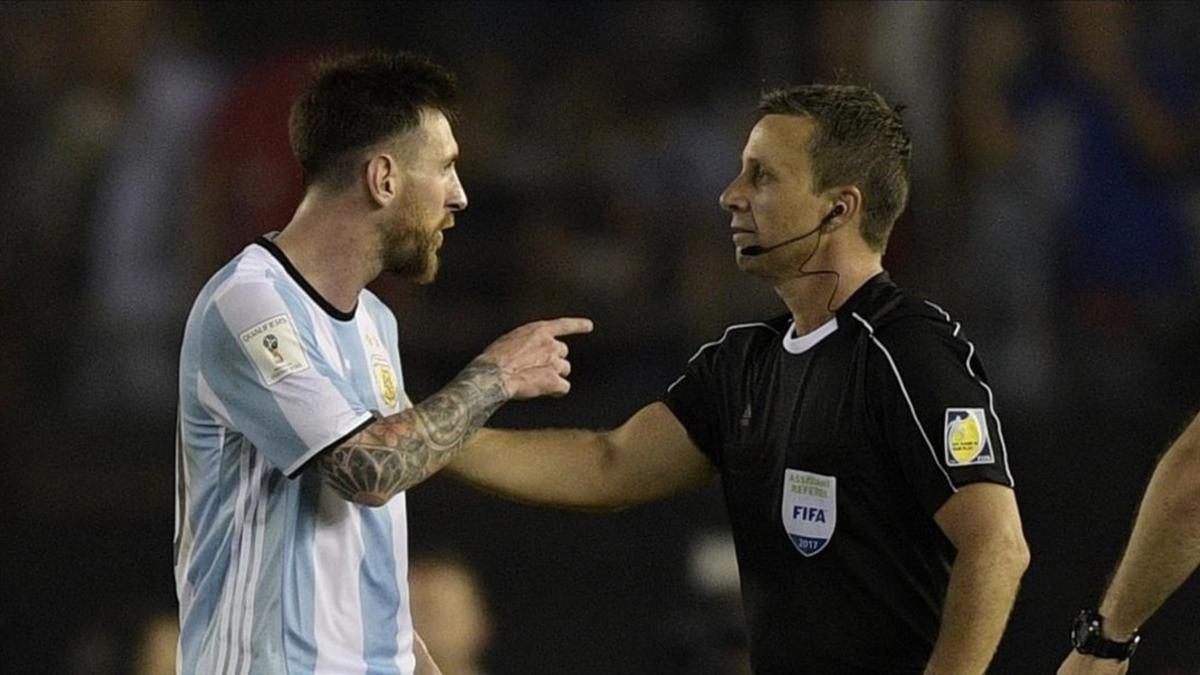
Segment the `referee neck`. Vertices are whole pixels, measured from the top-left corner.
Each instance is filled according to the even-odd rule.
[[[883,271],[881,258],[859,260],[858,264],[840,266],[829,273],[811,273],[775,282],[775,291],[783,301],[792,315],[797,335],[804,335],[816,329],[829,320],[838,309],[860,288],[870,279]]]

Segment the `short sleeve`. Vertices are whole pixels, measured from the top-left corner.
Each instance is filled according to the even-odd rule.
[[[931,515],[961,487],[978,481],[1013,486],[1001,424],[984,370],[971,344],[961,335],[961,326],[921,316],[903,318],[870,336],[874,357],[870,360],[873,406],[879,432],[926,511]]]
[[[269,463],[293,479],[309,461],[325,449],[337,446],[375,420],[375,416],[356,396],[350,384],[320,347],[305,307],[269,281],[235,285],[213,300],[202,321],[201,403],[232,429],[243,434],[266,458]]]
[[[681,423],[696,446],[718,467],[722,467],[723,455],[723,442],[719,422],[718,397],[719,385],[714,367],[720,345],[703,347],[688,363],[682,376],[669,386],[662,401]]]

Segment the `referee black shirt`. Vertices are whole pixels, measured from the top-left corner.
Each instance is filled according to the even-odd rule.
[[[963,485],[983,481],[1012,486],[1001,427],[983,369],[960,325],[937,305],[908,295],[881,272],[856,291],[826,325],[804,336],[795,337],[790,316],[728,328],[720,340],[703,346],[690,361],[683,376],[670,387],[664,400],[701,450],[719,467],[738,557],[753,668],[758,675],[790,673],[849,675],[856,673],[921,673],[936,641],[954,548],[932,518],[941,505]]]

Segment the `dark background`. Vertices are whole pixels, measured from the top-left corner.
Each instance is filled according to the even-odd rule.
[[[186,311],[204,279],[259,233],[283,227],[299,197],[299,177],[286,145],[286,107],[309,58],[331,48],[379,46],[419,50],[460,73],[466,100],[456,130],[470,206],[446,238],[441,277],[419,289],[382,278],[373,287],[399,316],[406,390],[417,401],[435,390],[499,333],[528,320],[564,314],[592,316],[597,332],[573,342],[574,390],[566,399],[509,405],[494,419],[499,426],[613,426],[662,393],[700,344],[718,338],[726,325],[783,311],[770,289],[737,273],[717,195],[733,174],[763,86],[835,79],[871,83],[905,111],[915,144],[912,198],[884,262],[899,282],[932,297],[966,323],[996,392],[1033,559],[993,673],[1051,672],[1066,651],[1069,621],[1079,607],[1094,602],[1119,553],[1153,462],[1200,403],[1198,276],[1200,223],[1200,10],[1190,3],[1068,4],[942,3],[20,3],[0,5],[0,474],[0,660],[10,672],[126,673],[129,648],[146,616],[175,609],[171,564],[175,363]],[[480,570],[497,627],[488,662],[493,673],[716,673],[714,654],[740,627],[735,605],[690,570],[706,561],[701,543],[728,541],[717,487],[615,515],[561,513],[508,504],[436,477],[409,494],[411,549],[455,548]],[[1200,673],[1200,584],[1193,579],[1145,627],[1135,673]]]

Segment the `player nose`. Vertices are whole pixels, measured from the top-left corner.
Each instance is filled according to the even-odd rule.
[[[456,172],[455,172],[448,196],[446,205],[449,210],[453,212],[461,211],[467,208],[468,204],[468,199],[464,188]]]

